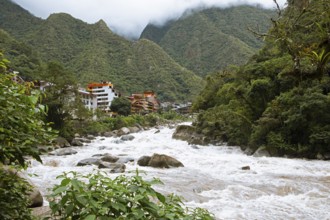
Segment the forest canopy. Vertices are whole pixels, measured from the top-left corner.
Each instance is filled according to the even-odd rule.
[[[207,85],[194,103],[194,109],[201,111],[195,124],[199,132],[215,140],[227,142],[231,145],[240,145],[243,149],[248,147],[254,151],[260,147],[267,149],[272,155],[281,156],[285,155],[303,157],[314,158],[318,155],[325,155],[330,153],[330,62],[330,2],[326,0],[310,1],[288,1],[288,7],[284,10],[278,9],[278,19],[272,19],[273,26],[268,33],[255,33],[265,39],[265,45],[257,54],[253,56],[247,64],[240,67],[231,67],[224,71],[207,76]]]

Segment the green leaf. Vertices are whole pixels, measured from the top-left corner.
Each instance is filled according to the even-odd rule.
[[[165,203],[166,199],[166,197],[160,193],[156,192],[156,195],[160,202]]]
[[[70,204],[66,207],[65,211],[66,209],[66,215],[70,216],[72,213],[74,208],[74,204]]]
[[[85,218],[83,219],[85,220],[95,220],[96,219],[96,215],[89,215]]]
[[[64,186],[68,185],[71,181],[69,178],[66,178],[61,181],[61,185]]]
[[[58,188],[52,193],[55,195],[57,195],[67,190],[67,187],[65,186],[63,186]]]

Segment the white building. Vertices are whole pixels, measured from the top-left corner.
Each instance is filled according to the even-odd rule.
[[[85,90],[79,90],[79,93],[81,97],[83,103],[86,108],[90,110],[93,110],[97,108],[97,96]]]
[[[93,110],[97,108],[102,110],[105,111],[110,111],[111,101],[112,103],[113,99],[118,97],[118,93],[114,90],[112,83],[108,82],[103,82],[99,83],[92,83],[88,84],[87,89],[88,90],[79,90],[79,91],[83,98],[82,99],[84,104],[86,108]]]

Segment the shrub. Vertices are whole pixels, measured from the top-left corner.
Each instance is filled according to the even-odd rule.
[[[14,219],[21,220],[28,220],[33,219],[31,215],[31,211],[28,207],[30,203],[27,194],[31,189],[29,184],[23,179],[19,177],[7,169],[2,166],[0,168],[0,219],[5,220],[10,220]]]
[[[182,202],[180,197],[172,194],[165,196],[153,189],[150,185],[161,182],[158,179],[148,182],[142,179],[138,172],[132,176],[121,175],[113,179],[106,176],[99,172],[95,174],[82,175],[75,172],[69,172],[57,177],[62,179],[60,184],[54,186],[52,194],[50,196],[50,207],[52,210],[52,215],[64,219],[87,219],[91,220],[98,219],[162,219],[166,220],[175,219],[213,219],[213,217],[207,210],[199,208],[191,210],[182,207]]]

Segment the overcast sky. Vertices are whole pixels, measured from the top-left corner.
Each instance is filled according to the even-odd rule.
[[[160,25],[171,19],[179,17],[182,13],[188,9],[205,8],[214,6],[219,7],[227,7],[240,4],[249,4],[253,5],[258,4],[266,8],[275,8],[274,0],[13,0],[17,3],[37,17],[46,18],[53,13],[63,12],[71,14],[74,17],[89,23],[94,23],[101,19],[103,19],[113,31],[123,36],[126,36],[138,38],[143,29],[148,23],[152,23]],[[276,0],[282,7],[287,0]]]

